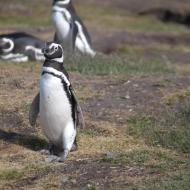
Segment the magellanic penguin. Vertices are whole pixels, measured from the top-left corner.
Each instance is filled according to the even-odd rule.
[[[59,152],[58,154],[51,148],[50,152],[54,151],[53,154],[57,154],[58,156],[55,160],[61,162],[65,160],[72,147],[77,148],[76,135],[76,129],[78,125],[79,117],[78,105],[74,91],[69,80],[68,74],[64,68],[63,63],[64,58],[62,46],[58,44],[51,42],[52,43],[47,43],[47,47],[43,50],[45,58],[46,58],[42,68],[40,83],[40,92],[34,99],[31,105],[29,115],[29,120],[31,125],[35,125],[37,116],[39,111],[40,119],[40,123],[46,136],[49,140]]]
[[[54,0],[53,2],[52,15],[53,21],[55,25],[56,29],[55,41],[61,44],[65,44],[66,48],[72,51],[78,51],[83,54],[85,55],[89,55],[93,58],[96,54],[96,52],[92,49],[92,45],[90,36],[87,30],[87,29],[80,18],[77,14],[71,0]]]
[[[43,54],[41,50],[44,46],[45,42],[29,34],[21,32],[16,33],[4,34],[0,35],[0,59],[5,60],[13,61],[18,62],[24,62],[30,60],[44,61],[45,59]]]

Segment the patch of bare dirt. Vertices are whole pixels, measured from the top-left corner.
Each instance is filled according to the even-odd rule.
[[[184,35],[178,34],[158,33],[154,32],[150,33],[139,32],[119,31],[120,32],[113,31],[112,34],[108,35],[105,34],[100,31],[96,31],[98,32],[91,34],[93,35],[95,39],[94,44],[96,48],[97,49],[105,53],[112,53],[118,49],[125,45],[136,45],[145,47],[153,45],[154,43],[171,45],[172,46],[183,45],[187,45],[187,47],[190,43],[190,38],[189,34],[182,34]]]
[[[65,189],[64,190],[72,188],[73,189],[77,189],[81,190],[95,188],[101,189],[110,188],[114,188],[125,189],[126,187],[130,187],[135,184],[132,178],[136,178],[139,180],[143,178],[143,177],[147,177],[151,175],[159,175],[158,171],[153,172],[150,170],[145,170],[145,168],[136,166],[136,167],[127,166],[119,165],[114,165],[109,162],[102,162],[100,158],[87,158],[83,159],[74,161],[69,161],[65,164],[60,165],[53,167],[55,168],[50,168],[31,177],[26,178],[21,180],[17,180],[12,186],[18,188],[28,187],[32,188],[38,180],[50,174],[54,173],[61,176],[60,179],[60,183],[56,185],[61,189]],[[118,173],[122,176],[118,179]]]
[[[157,115],[165,111],[166,107],[162,100],[166,92],[175,92],[177,88],[177,90],[188,88],[190,84],[190,78],[184,77],[174,77],[133,77],[128,79],[128,81],[118,82],[110,82],[112,81],[102,82],[98,83],[96,79],[96,83],[92,84],[93,88],[97,90],[104,90],[104,95],[95,98],[91,98],[83,103],[83,107],[84,111],[89,113],[93,119],[114,122],[118,124],[125,124],[129,116],[133,114],[140,113],[148,113]]]

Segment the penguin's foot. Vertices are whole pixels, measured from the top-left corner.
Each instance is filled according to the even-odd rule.
[[[43,149],[39,151],[41,154],[46,155],[50,155],[50,150],[46,149]]]
[[[55,155],[56,150],[56,146],[54,144],[50,143],[48,149],[51,155]]]
[[[54,162],[64,162],[65,161],[67,156],[68,156],[69,152],[69,150],[65,150],[64,152],[60,153],[60,156],[52,155],[48,154],[50,155],[45,159],[45,162],[49,163]]]
[[[58,162],[60,158],[58,156],[54,155],[49,155],[45,160],[46,163],[57,162]]]
[[[40,150],[40,153],[44,155],[53,155],[54,153],[55,146],[53,144],[49,144],[48,149],[44,149]]]
[[[78,150],[78,145],[74,144],[73,145],[71,149],[71,152]]]
[[[67,156],[68,156],[69,152],[69,150],[64,150],[64,152],[60,154],[60,157],[58,158],[58,162],[64,162],[65,161]]]
[[[72,146],[71,151],[71,152],[74,151],[78,150],[78,145],[76,140],[75,140]]]

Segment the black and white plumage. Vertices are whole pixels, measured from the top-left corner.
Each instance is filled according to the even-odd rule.
[[[40,82],[40,92],[34,99],[31,106],[29,114],[29,120],[32,126],[35,124],[38,113],[40,113],[40,122],[43,128],[45,134],[49,140],[60,152],[57,154],[60,156],[55,159],[59,161],[64,161],[73,146],[77,147],[76,140],[76,128],[78,125],[78,105],[74,91],[69,80],[68,74],[64,68],[63,63],[64,58],[62,46],[55,43],[49,43],[43,51],[46,59],[43,65],[41,77]]]
[[[54,22],[56,29],[55,41],[63,45],[63,47],[69,51],[78,51],[83,54],[92,56],[93,58],[96,54],[96,52],[92,49],[92,45],[90,36],[87,30],[87,29],[80,18],[77,14],[75,10],[71,0],[55,0],[53,1],[52,14],[53,22]]]
[[[4,60],[8,60],[18,62],[24,62],[30,60],[44,61],[44,56],[41,50],[44,46],[45,42],[29,34],[21,32],[16,33],[4,34],[0,35],[0,59]]]

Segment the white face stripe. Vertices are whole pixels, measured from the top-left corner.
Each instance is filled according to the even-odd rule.
[[[56,2],[57,5],[64,5],[69,4],[71,0],[64,0]]]
[[[55,43],[51,43],[53,44],[49,45],[49,49],[55,48],[53,49],[55,50],[57,48],[58,50],[59,46],[62,50],[62,54],[63,53],[63,49],[61,45]],[[51,55],[55,53],[55,51],[52,52],[47,54]]]
[[[37,48],[33,46],[28,45],[28,46],[25,47],[25,49],[26,51],[31,50],[35,53],[35,59],[39,61],[44,61],[45,59],[43,52],[42,54],[42,49],[38,48]]]
[[[51,67],[43,67],[42,69],[42,73],[43,71],[50,72],[51,72],[59,76],[66,82],[67,86],[70,86],[70,83],[66,76],[61,72]]]
[[[54,48],[57,48],[61,45],[54,43],[52,43],[49,47],[51,50],[54,46]]]
[[[13,50],[14,46],[14,44],[12,40],[7,38],[2,38],[2,41],[6,43],[9,43],[10,44],[10,48],[5,49],[1,50],[5,53],[8,53]]]

